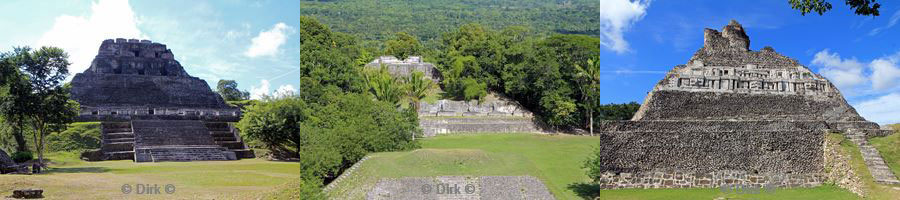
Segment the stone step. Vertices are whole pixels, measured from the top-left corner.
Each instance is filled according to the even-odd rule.
[[[102,151],[105,152],[127,151],[133,151],[134,143],[132,142],[115,142],[113,143],[104,143],[101,148]]]
[[[101,124],[103,128],[114,128],[112,129],[119,128],[131,128],[131,123],[129,122],[102,122]]]
[[[106,160],[134,160],[134,151],[114,151],[112,152],[105,152],[104,155],[106,155]]]
[[[214,131],[230,131],[230,127],[228,123],[222,122],[206,122],[205,125],[209,130]]]
[[[244,147],[242,142],[234,141],[216,141],[216,144],[229,149],[243,149]]]
[[[134,142],[134,138],[115,138],[113,139],[104,139],[103,142],[106,143],[113,143],[128,142],[132,143]]]
[[[121,132],[119,133],[107,133],[103,134],[104,139],[110,139],[127,138],[134,138],[134,134],[131,132]]]
[[[112,133],[129,132],[133,132],[131,127],[128,128],[105,128],[101,131],[104,133]]]
[[[214,137],[214,141],[220,142],[221,141],[233,142],[237,142],[237,139],[233,137]]]
[[[220,160],[229,160],[229,153],[233,158],[234,152],[226,151],[224,148],[216,146],[159,146],[157,147],[150,147],[137,149],[136,162],[151,162],[174,161],[197,161]]]
[[[848,130],[846,137],[858,145],[858,149],[862,155],[868,170],[872,175],[876,182],[883,184],[900,184],[895,175],[886,164],[881,156],[879,151],[868,143],[866,137],[862,131],[856,130]]]
[[[212,137],[234,137],[234,134],[232,132],[228,131],[210,131],[210,135],[212,135]]]
[[[236,157],[241,159],[246,158],[255,158],[255,154],[252,150],[246,149],[233,149],[229,151],[231,151],[235,153]]]

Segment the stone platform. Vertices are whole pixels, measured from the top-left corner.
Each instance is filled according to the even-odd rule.
[[[367,195],[366,200],[418,200],[423,199],[446,200],[470,200],[493,199],[525,199],[546,200],[555,199],[543,183],[536,178],[529,176],[484,176],[480,177],[458,176],[442,176],[438,177],[413,177],[394,179],[384,179],[379,181],[375,186]]]

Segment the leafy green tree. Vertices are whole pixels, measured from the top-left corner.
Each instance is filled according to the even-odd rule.
[[[623,104],[609,104],[599,105],[596,110],[600,114],[594,117],[600,120],[630,120],[639,109],[641,105],[635,102],[630,102]]]
[[[593,135],[593,112],[598,104],[599,100],[600,74],[599,56],[595,59],[590,59],[587,61],[588,65],[584,67],[576,64],[575,68],[578,73],[576,75],[578,78],[582,96],[582,106],[587,112],[587,116],[589,127],[589,131],[592,137]]]
[[[824,0],[787,0],[791,5],[792,9],[799,10],[803,16],[808,13],[815,12],[821,15],[828,11],[832,8],[832,5]],[[845,0],[845,4],[851,7],[851,9],[855,9],[854,13],[858,15],[869,16],[880,16],[879,9],[881,5],[875,2],[877,0]]]
[[[242,91],[237,88],[238,84],[233,80],[223,80],[218,80],[217,87],[217,92],[222,96],[225,101],[233,101],[248,100],[250,95],[248,91]]]
[[[33,130],[33,141],[38,154],[39,163],[43,163],[44,142],[47,135],[64,130],[67,124],[73,122],[78,113],[79,105],[69,97],[71,85],[61,85],[62,82],[68,74],[68,55],[61,49],[53,47],[43,47],[38,50],[34,51],[27,47],[15,48],[13,55],[14,62],[19,68],[27,81],[20,81],[12,85],[10,96],[15,96],[14,102],[9,102],[2,108],[6,116],[17,116],[27,121]]]
[[[19,69],[21,63],[18,51],[0,53],[0,101],[0,115],[3,119],[3,123],[9,127],[8,131],[13,137],[16,143],[16,151],[23,152],[28,152],[27,141],[23,129],[25,123],[27,111],[25,108],[30,101],[28,99],[30,90],[28,81],[24,75],[22,75]]]
[[[375,96],[375,98],[381,101],[389,102],[399,106],[404,93],[404,85],[401,79],[391,75],[385,66],[381,66],[379,69],[365,68],[363,72],[365,80],[366,86],[371,94]]]
[[[360,67],[359,62],[365,50],[361,46],[357,45],[357,40],[351,36],[346,34],[332,32],[327,26],[320,23],[314,18],[306,16],[301,16],[300,21],[300,59],[304,62],[300,62],[300,77],[306,77],[325,85],[334,85],[344,91],[361,92],[366,91],[364,81],[358,73]]]
[[[237,123],[237,127],[249,138],[263,142],[268,149],[276,151],[289,153],[299,157],[298,151],[305,142],[301,136],[302,127],[300,126],[300,122],[308,117],[306,107],[306,103],[300,98],[287,97],[278,99],[268,98],[253,105],[247,108],[241,120]]]
[[[399,60],[404,60],[410,56],[415,55],[420,55],[422,47],[417,38],[405,32],[397,32],[395,38],[391,40],[385,42],[386,47],[385,52],[386,54],[396,56]]]

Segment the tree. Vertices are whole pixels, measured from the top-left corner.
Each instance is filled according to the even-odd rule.
[[[582,95],[582,106],[587,111],[588,117],[589,131],[592,137],[593,135],[593,112],[598,104],[600,80],[600,73],[599,56],[594,59],[588,59],[586,67],[583,68],[577,64],[575,66],[577,73],[576,75],[580,83],[580,87]]]
[[[70,99],[69,95],[71,86],[61,84],[68,74],[68,55],[61,49],[53,47],[43,47],[33,52],[29,47],[14,48],[13,62],[22,73],[25,81],[18,81],[10,87],[10,96],[14,96],[14,100],[3,106],[3,112],[7,116],[15,116],[30,125],[33,130],[33,141],[38,154],[39,163],[43,163],[44,142],[47,135],[64,130],[66,125],[74,121],[74,117],[77,116],[79,107],[78,103]]]
[[[225,101],[230,101],[249,100],[249,92],[245,91],[242,91],[237,88],[238,84],[233,80],[219,80],[217,84],[217,92],[222,96]]]
[[[381,66],[379,69],[365,68],[363,69],[363,73],[367,89],[377,100],[388,102],[399,106],[401,98],[404,94],[403,93],[404,86],[400,79],[391,75],[385,66]]]
[[[20,73],[19,68],[20,64],[18,51],[0,53],[0,101],[0,110],[4,120],[2,122],[10,127],[10,131],[16,143],[16,151],[20,152],[24,152],[28,151],[27,142],[23,132],[23,124],[25,123],[26,105],[22,105],[31,102],[26,99],[30,90],[26,87],[29,85],[27,79]]]
[[[788,0],[792,7],[792,9],[799,10],[803,16],[804,15],[811,12],[815,12],[821,15],[828,11],[832,8],[832,5],[824,0]],[[879,16],[879,12],[880,4],[875,2],[875,0],[845,0],[845,4],[851,7],[851,9],[855,9],[854,13],[858,15],[869,16]]]
[[[389,55],[395,55],[399,60],[404,60],[410,56],[419,54],[422,48],[422,46],[419,42],[417,38],[407,33],[403,32],[397,32],[395,38],[391,40],[386,41],[385,45],[386,45],[385,53]]]

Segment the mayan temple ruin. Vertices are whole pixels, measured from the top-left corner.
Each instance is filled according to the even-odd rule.
[[[628,188],[647,188],[718,187],[729,184],[740,184],[756,187],[812,187],[824,183],[823,143],[827,132],[839,132],[859,145],[869,169],[878,183],[900,183],[881,158],[877,150],[868,145],[865,138],[889,135],[891,131],[881,130],[878,124],[864,120],[846,101],[836,87],[823,77],[813,72],[793,59],[779,54],[769,46],[755,52],[749,49],[750,41],[742,26],[734,20],[721,30],[705,29],[704,44],[685,65],[677,65],[664,76],[648,94],[640,109],[631,121],[608,121],[595,128],[603,141],[599,146],[601,152],[608,152],[599,158],[607,172],[599,183],[605,189]]]
[[[101,121],[102,143],[100,151],[87,153],[90,160],[132,160],[138,162],[213,160],[231,160],[254,157],[252,152],[244,145],[238,132],[229,122],[237,122],[240,118],[240,110],[227,105],[221,96],[211,90],[204,80],[189,75],[174,57],[173,53],[165,45],[147,40],[121,39],[103,41],[96,56],[87,70],[74,76],[72,80],[72,98],[81,104],[81,111],[77,121]]]

